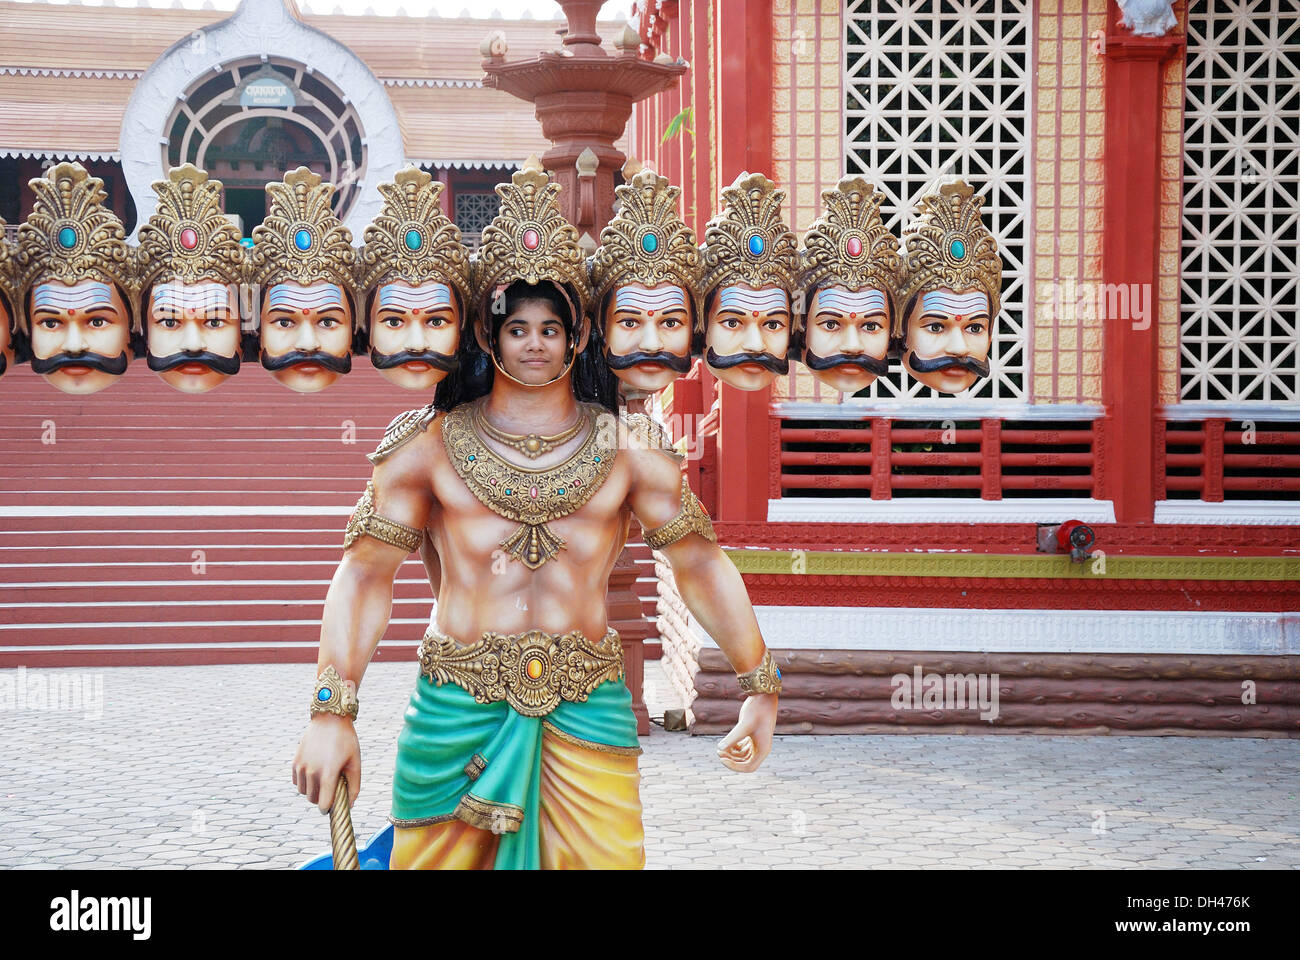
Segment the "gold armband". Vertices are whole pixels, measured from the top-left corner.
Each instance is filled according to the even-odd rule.
[[[685,475],[682,479],[681,501],[682,509],[675,517],[666,523],[651,530],[645,530],[643,525],[643,539],[653,549],[661,550],[691,533],[697,533],[711,542],[716,542],[716,535],[713,530],[709,516],[691,489]]]
[[[759,665],[752,670],[737,676],[738,681],[741,691],[747,695],[759,694],[780,693],[781,689],[781,675],[772,658],[770,650],[765,650],[764,656]]]
[[[419,548],[423,539],[423,531],[375,514],[373,481],[368,481],[365,492],[359,500],[346,527],[343,545],[345,550],[364,534],[404,550],[409,553]]]
[[[319,675],[310,707],[309,716],[313,717],[318,714],[329,713],[355,719],[358,713],[358,704],[355,685],[343,679],[331,664]]]

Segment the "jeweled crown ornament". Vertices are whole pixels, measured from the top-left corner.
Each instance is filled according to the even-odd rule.
[[[996,317],[1000,303],[1002,264],[996,240],[983,224],[980,211],[984,198],[974,194],[974,188],[959,179],[942,185],[919,201],[917,216],[904,228],[902,274],[895,312],[895,334],[901,336],[905,328],[907,303],[916,295],[947,288],[957,294],[979,289],[989,297],[990,317]]]
[[[646,166],[635,174],[630,181],[617,187],[614,193],[621,205],[619,211],[601,233],[600,245],[593,258],[591,269],[594,302],[599,304],[612,289],[634,282],[651,288],[664,283],[682,287],[693,301],[698,299],[701,264],[694,234],[677,213],[681,190]]]
[[[139,230],[139,258],[142,289],[146,291],[159,282],[178,281],[184,283],[214,282],[228,285],[240,283],[245,265],[245,251],[240,242],[240,230],[223,214],[221,202],[223,184],[189,163],[169,171],[167,179],[154,182],[152,186],[158,198],[156,211]]]
[[[351,245],[352,235],[334,214],[329,205],[335,188],[305,166],[285,174],[283,181],[266,184],[268,211],[263,223],[253,229],[252,271],[254,280],[264,286],[291,281],[306,285],[323,282],[336,284],[349,293],[355,293],[354,270],[357,256]]]
[[[0,293],[9,309],[12,324],[17,329],[21,329],[19,305],[20,256],[18,246],[4,238],[5,221],[0,217]]]
[[[834,284],[855,292],[867,288],[879,289],[893,296],[897,288],[901,270],[898,239],[884,225],[880,212],[883,195],[862,177],[846,176],[840,180],[835,188],[821,193],[825,213],[812,223],[805,235],[802,272],[800,282],[802,289],[810,291],[822,284]]]
[[[127,245],[122,221],[104,204],[108,197],[101,179],[91,176],[78,162],[62,162],[51,167],[43,177],[30,180],[28,185],[35,195],[32,211],[19,229],[19,243],[23,272],[19,283],[23,296],[36,285],[52,281],[71,284],[92,280],[116,285],[121,289],[134,322],[138,324],[140,287],[135,255]]]
[[[532,156],[525,161],[523,168],[513,174],[511,183],[495,186],[501,201],[499,213],[482,233],[477,260],[477,288],[480,302],[485,301],[497,287],[519,279],[531,284],[548,281],[567,289],[577,300],[575,306],[579,317],[587,312],[591,299],[583,252],[579,244],[577,230],[563,216],[557,201],[560,186],[552,181],[536,157]]]
[[[723,286],[745,283],[757,289],[776,286],[788,292],[795,288],[800,267],[797,240],[781,217],[781,207],[786,193],[761,173],[742,173],[722,193],[723,209],[708,222],[703,245],[703,273],[700,288],[704,296]],[[701,316],[697,325],[703,330],[704,320]]]
[[[364,245],[359,255],[357,271],[358,285],[361,290],[372,290],[383,283],[402,281],[415,286],[427,282],[443,282],[457,291],[463,304],[467,305],[471,295],[470,260],[458,228],[442,211],[440,203],[443,184],[435,181],[429,173],[412,165],[397,172],[392,182],[381,183],[378,188],[385,198],[381,212],[364,231]]]

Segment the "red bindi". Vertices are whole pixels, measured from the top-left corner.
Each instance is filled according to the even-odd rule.
[[[855,319],[857,316],[856,312],[851,312],[850,315],[851,318]]]
[[[655,312],[653,309],[651,309],[647,311],[647,315],[651,317],[653,317]]]
[[[752,315],[755,317],[759,316],[759,312],[755,310],[756,311],[752,311]]]

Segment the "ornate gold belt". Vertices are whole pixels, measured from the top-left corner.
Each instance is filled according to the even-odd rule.
[[[561,701],[582,702],[602,682],[623,678],[624,670],[620,637],[612,627],[600,641],[590,642],[579,630],[559,635],[534,629],[514,636],[488,632],[476,642],[464,646],[431,626],[423,638],[419,660],[422,674],[439,685],[451,681],[473,695],[479,704],[506,700],[520,715],[532,717],[548,715]]]

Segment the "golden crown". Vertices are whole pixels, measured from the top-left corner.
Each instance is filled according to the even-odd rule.
[[[694,234],[677,213],[677,203],[681,190],[647,167],[636,173],[630,181],[615,188],[616,196],[621,205],[618,213],[601,232],[601,245],[594,255],[591,272],[595,303],[599,304],[612,289],[632,282],[652,287],[665,282],[682,287],[693,302],[697,301],[700,276],[700,258]]]
[[[295,281],[305,285],[323,282],[335,283],[349,293],[355,293],[354,268],[357,256],[351,245],[351,233],[332,212],[330,205],[334,187],[308,168],[301,166],[286,174],[282,182],[267,183],[268,212],[262,224],[253,229],[252,271],[254,280],[264,286],[287,281]]]
[[[813,222],[805,235],[801,286],[806,292],[825,282],[841,285],[854,292],[870,287],[882,290],[894,297],[901,272],[898,240],[884,225],[880,212],[883,195],[862,177],[849,176],[841,179],[835,188],[821,193],[825,214]]]
[[[742,173],[722,193],[723,209],[707,223],[704,240],[701,294],[706,295],[725,285],[744,283],[756,288],[776,286],[789,292],[795,288],[800,265],[796,237],[781,218],[781,206],[786,194],[764,175],[757,173]]]
[[[443,184],[433,180],[432,175],[412,165],[396,173],[393,181],[378,186],[385,199],[381,212],[364,231],[364,245],[358,258],[357,279],[359,288],[367,292],[382,283],[399,280],[414,285],[429,281],[445,282],[457,291],[462,304],[467,305],[471,294],[470,261],[458,228],[442,211],[440,201]]]
[[[8,241],[2,234],[6,224],[3,218],[0,218],[0,292],[4,297],[4,301],[10,313],[10,326],[15,329],[22,329],[19,320],[19,299],[18,294],[19,286],[20,264],[19,250],[16,245]]]
[[[205,171],[188,163],[169,171],[167,179],[154,182],[152,188],[158,196],[157,210],[139,230],[139,261],[143,293],[159,282],[175,280],[188,284],[207,281],[229,284],[240,283],[245,265],[245,257],[238,228],[223,213],[221,204],[222,182],[210,179]]]
[[[107,197],[102,180],[91,176],[78,162],[62,162],[51,167],[43,177],[30,180],[28,185],[35,195],[32,211],[18,230],[22,273],[19,283],[22,298],[36,285],[54,280],[68,284],[92,280],[116,285],[123,291],[133,324],[139,324],[139,281],[135,255],[127,245],[122,221],[104,203]],[[15,309],[21,313],[23,308],[20,303]]]
[[[920,200],[917,215],[903,232],[903,271],[895,313],[895,335],[901,335],[906,322],[904,312],[911,298],[920,294],[946,288],[957,294],[977,289],[988,295],[991,319],[999,312],[1002,265],[996,240],[983,224],[980,211],[984,198],[975,194],[971,186],[960,179],[943,185]]]
[[[590,291],[583,254],[575,227],[564,218],[557,201],[560,185],[552,182],[537,157],[529,157],[522,169],[514,173],[510,184],[498,184],[495,189],[501,200],[499,213],[482,233],[476,265],[476,286],[480,302],[484,302],[498,285],[520,279],[531,284],[548,281],[570,289],[578,299],[576,306],[580,315],[587,311],[590,301]]]

